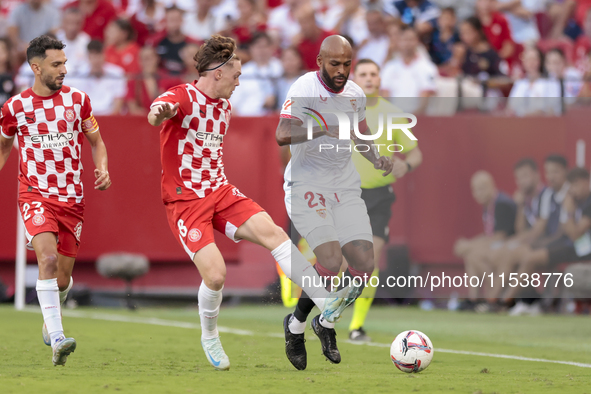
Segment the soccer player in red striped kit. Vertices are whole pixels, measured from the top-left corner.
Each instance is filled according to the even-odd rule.
[[[323,316],[330,321],[335,321],[346,306],[351,290],[346,288],[339,293],[328,293],[323,287],[313,287],[313,283],[321,283],[320,277],[292,243],[285,233],[257,203],[245,196],[227,180],[222,159],[223,140],[227,137],[232,108],[228,100],[239,83],[242,63],[235,53],[236,45],[233,39],[214,35],[201,46],[194,58],[197,64],[200,80],[171,88],[153,102],[147,119],[152,126],[161,126],[162,195],[170,227],[175,237],[197,267],[203,279],[199,289],[199,309],[202,331],[201,343],[209,363],[217,370],[229,370],[230,362],[222,347],[217,328],[217,319],[222,299],[222,290],[226,273],[225,262],[214,240],[213,229],[223,233],[235,242],[245,239],[268,249],[286,274],[298,285],[304,286],[303,276],[311,277],[310,285],[303,287],[323,312]]]
[[[96,121],[93,115],[89,97],[83,91],[62,84],[66,75],[66,57],[63,50],[65,46],[62,42],[48,36],[40,36],[31,41],[27,50],[27,60],[35,75],[34,86],[11,98],[3,105],[0,115],[0,171],[8,159],[16,135],[20,154],[19,194],[18,202],[28,241],[27,246],[35,251],[39,267],[39,276],[36,286],[37,294],[44,320],[43,331],[43,341],[53,349],[53,365],[65,365],[67,358],[76,348],[76,340],[65,337],[61,317],[61,307],[73,285],[72,272],[80,241],[85,203],[83,194],[81,153],[84,136],[90,142],[95,167],[95,189],[106,190],[111,186],[107,163],[107,152]]]

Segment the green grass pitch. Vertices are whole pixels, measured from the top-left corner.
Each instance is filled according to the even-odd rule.
[[[239,306],[222,308],[219,324],[222,328],[222,342],[231,362],[231,370],[227,372],[213,371],[201,350],[197,309],[141,309],[135,312],[119,310],[82,308],[64,312],[65,333],[76,338],[79,347],[69,358],[65,367],[52,367],[50,348],[43,344],[41,336],[42,317],[37,308],[18,313],[10,307],[0,307],[0,393],[212,393],[396,393],[416,392],[421,393],[591,393],[591,319],[587,317],[556,316],[516,317],[435,311],[427,312],[412,308],[375,307],[371,310],[365,327],[375,342],[374,346],[347,344],[347,327],[351,312],[347,310],[337,330],[343,362],[333,366],[321,356],[320,345],[311,331],[307,330],[308,368],[304,371],[296,371],[285,358],[282,334],[282,319],[289,311],[279,306]],[[424,331],[434,343],[435,357],[429,368],[418,374],[405,374],[397,370],[390,361],[388,345],[398,333],[408,329]],[[508,358],[493,357],[489,354],[578,363],[582,366]],[[452,351],[486,353],[490,355],[459,354]]]

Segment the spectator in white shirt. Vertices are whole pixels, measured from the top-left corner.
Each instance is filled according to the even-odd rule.
[[[64,50],[67,60],[67,68],[69,76],[74,76],[78,74],[80,70],[88,61],[88,56],[87,47],[91,39],[89,35],[82,31],[84,21],[84,17],[78,8],[71,7],[63,10],[62,21],[62,25],[61,29],[57,31],[56,35],[57,39],[61,40],[66,46]]]
[[[9,16],[8,25],[8,34],[13,46],[19,53],[23,53],[32,39],[47,33],[54,33],[60,27],[60,14],[59,10],[42,0],[29,0],[20,4],[13,9]]]
[[[511,91],[508,103],[508,109],[509,113],[519,116],[560,115],[561,111],[561,100],[560,85],[558,81],[549,79],[544,76],[544,54],[537,48],[533,47],[525,50],[522,56],[522,60],[523,66],[526,76],[520,80],[516,81]]]
[[[287,98],[287,94],[292,84],[301,76],[305,73],[301,56],[297,48],[292,46],[283,50],[281,56],[281,60],[284,72],[277,85],[278,94],[277,95],[277,107],[279,110]]]
[[[555,80],[560,83],[561,97],[566,98],[566,103],[571,104],[575,102],[583,86],[583,75],[578,69],[568,66],[564,52],[560,48],[555,48],[548,51],[545,56],[545,65],[548,75],[551,80]]]
[[[381,67],[386,61],[388,54],[390,41],[389,40],[383,15],[381,11],[375,9],[367,11],[366,15],[367,27],[370,33],[369,37],[362,42],[358,49],[357,56],[359,58],[371,59]]]
[[[329,8],[321,22],[321,27],[325,30],[339,32],[339,34],[351,37],[355,45],[359,45],[367,39],[369,35],[368,24],[366,21],[366,13],[365,9],[361,4],[361,0],[341,0]]]
[[[196,0],[196,11],[188,12],[184,15],[182,30],[183,34],[195,40],[201,41],[210,38],[212,35],[225,29],[227,21],[224,17],[215,15],[217,14],[213,12],[216,4],[215,0]]]
[[[240,84],[235,91],[232,99],[233,109],[236,114],[242,116],[261,116],[266,114],[273,110],[276,105],[277,95],[276,83],[283,73],[283,67],[280,60],[273,56],[274,49],[272,41],[269,35],[263,32],[255,33],[249,48],[251,60],[242,66],[242,72],[240,80]]]
[[[283,0],[283,4],[270,11],[267,24],[268,32],[273,39],[275,43],[284,48],[292,45],[292,40],[296,35],[300,33],[300,26],[295,16],[296,11],[300,3],[296,0]]]
[[[123,107],[125,98],[127,94],[127,81],[125,77],[125,72],[121,67],[105,62],[105,57],[103,48],[103,44],[99,41],[93,40],[88,45],[88,63],[81,71],[78,77],[70,78],[68,84],[86,92],[92,101],[93,115],[120,115]]]
[[[385,64],[382,73],[383,88],[387,91],[390,97],[397,98],[394,103],[405,111],[420,114],[424,113],[428,105],[429,97],[436,95],[436,81],[439,75],[436,67],[428,57],[420,56],[419,51],[420,41],[417,33],[413,28],[406,26],[403,27],[399,44],[399,55]]]

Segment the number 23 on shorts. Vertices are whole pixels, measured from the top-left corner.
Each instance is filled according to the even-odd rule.
[[[45,222],[45,218],[43,214],[45,210],[42,205],[42,202],[37,201],[33,201],[31,206],[29,203],[24,203],[22,207],[23,220],[26,221],[33,217],[33,224],[37,226],[41,225]],[[33,209],[31,213],[31,209]]]

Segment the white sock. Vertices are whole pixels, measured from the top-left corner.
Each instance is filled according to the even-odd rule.
[[[202,331],[202,339],[210,339],[217,338],[219,335],[217,328],[217,320],[222,299],[222,290],[216,291],[210,289],[202,282],[199,289],[198,296],[199,313]]]
[[[306,322],[300,322],[293,314],[288,323],[288,327],[289,331],[293,334],[303,334],[305,331],[306,326]]]
[[[302,288],[304,292],[308,295],[321,310],[323,311],[325,300],[330,294],[321,286],[314,286],[314,284],[321,284],[322,280],[314,268],[306,259],[292,242],[289,240],[283,243],[271,252],[273,256],[278,263],[285,274],[295,283]]]
[[[62,291],[59,292],[60,304],[61,305],[63,305],[67,298],[67,296],[73,285],[73,279],[74,278],[70,277],[70,281],[68,286],[66,290]]]
[[[53,346],[56,340],[60,338],[63,334],[63,329],[61,317],[59,290],[57,282],[57,277],[53,279],[43,280],[38,280],[36,285],[37,295],[47,329],[51,339],[51,345]]]
[[[323,315],[322,314],[319,320],[320,325],[326,328],[333,329],[334,329],[335,325],[335,322],[331,323],[326,320],[325,320]]]

